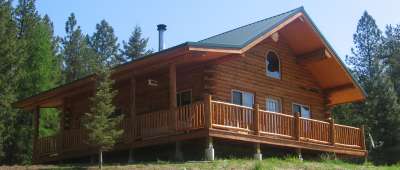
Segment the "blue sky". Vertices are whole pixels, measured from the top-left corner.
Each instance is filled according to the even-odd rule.
[[[158,35],[156,29],[157,24],[162,23],[167,25],[167,31],[165,35],[166,48],[188,41],[197,41],[222,32],[284,12],[296,8],[303,5],[310,16],[324,35],[341,57],[350,53],[350,49],[352,45],[352,36],[356,29],[356,23],[366,9],[375,19],[379,27],[383,30],[387,24],[400,24],[400,12],[398,8],[400,5],[400,1],[394,0],[377,1],[369,0],[337,0],[333,1],[309,0],[305,1],[297,0],[282,0],[278,1],[254,0],[241,1],[237,0],[207,0],[195,1],[171,0],[165,1],[147,0],[143,1],[123,0],[37,0],[37,7],[41,15],[48,14],[54,23],[55,27],[55,33],[61,36],[65,34],[64,26],[68,16],[71,12],[75,13],[78,23],[82,28],[85,33],[92,34],[95,29],[96,23],[103,19],[107,20],[114,28],[116,34],[120,41],[127,40],[135,25],[139,25],[142,29],[145,36],[150,38],[149,43],[150,48],[157,49]]]

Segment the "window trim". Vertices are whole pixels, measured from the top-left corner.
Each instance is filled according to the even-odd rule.
[[[235,89],[231,89],[231,103],[234,104],[233,102],[233,94],[234,92],[238,92],[242,94],[242,102],[244,101],[243,99],[243,95],[244,93],[248,93],[252,94],[253,106],[255,103],[255,93],[247,91],[248,92],[244,91]],[[244,107],[252,108],[254,106],[248,107],[250,106],[246,106],[242,104],[236,104],[234,105],[238,105]]]
[[[190,92],[190,104],[194,103],[193,102],[193,92],[191,88],[189,89],[181,90],[176,92],[176,94],[177,100],[178,100],[181,102],[180,100],[182,99],[178,99],[178,94],[186,92]],[[178,101],[177,102],[177,106],[181,106],[183,105],[179,105]]]
[[[293,110],[293,106],[296,105],[308,107],[309,109],[310,114],[308,115],[310,115],[309,119],[313,118],[312,117],[311,106],[306,104],[301,104],[296,102],[292,102],[292,114],[294,114]],[[307,117],[302,117],[301,113],[300,112],[300,117],[305,118]]]
[[[282,99],[279,97],[271,96],[267,96],[265,102],[265,110],[269,112],[276,113],[283,113],[282,104]],[[279,108],[280,112],[276,112],[270,111],[268,109],[268,100],[270,99],[277,100],[279,103]]]
[[[282,79],[282,72],[281,67],[280,56],[276,51],[272,50],[268,50],[266,54],[265,55],[265,72],[267,77],[280,80]],[[267,66],[268,60],[268,54],[271,53],[271,52],[275,54],[277,56],[278,60],[279,76],[280,77],[275,77],[268,75],[268,64]]]

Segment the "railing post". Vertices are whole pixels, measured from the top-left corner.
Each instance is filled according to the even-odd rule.
[[[364,150],[366,150],[365,137],[365,133],[364,135],[365,131],[364,133],[365,127],[363,124],[360,128],[360,139],[361,141],[360,145],[361,143],[361,148]]]
[[[255,135],[260,135],[260,127],[259,112],[260,108],[259,110],[259,104],[255,104],[253,107],[253,120]]]
[[[333,118],[331,118],[329,119],[330,127],[330,141],[331,145],[335,145],[335,123]]]
[[[212,105],[211,100],[212,96],[208,94],[206,94],[204,100],[205,104],[204,108],[205,122],[205,127],[209,129],[210,128],[212,128]]]
[[[300,114],[299,112],[295,112],[294,117],[295,118],[294,125],[295,123],[294,129],[295,127],[294,132],[295,130],[294,136],[297,141],[300,141],[300,130],[301,132],[300,125]]]

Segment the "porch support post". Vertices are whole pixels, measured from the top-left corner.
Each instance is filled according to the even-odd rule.
[[[177,130],[177,115],[176,110],[177,106],[176,85],[176,66],[174,63],[169,65],[169,106],[172,116],[171,125],[171,129],[175,131]]]
[[[260,128],[259,113],[259,104],[255,104],[253,108],[253,119],[255,120],[253,120],[255,135],[260,135]]]
[[[207,141],[206,145],[207,143],[207,148],[205,150],[205,159],[208,161],[214,161],[215,157],[214,156],[213,139],[212,137],[207,137],[207,138],[206,142]]]
[[[294,133],[295,131],[294,136],[297,141],[300,141],[300,130],[301,132],[300,125],[300,114],[299,112],[295,112],[294,117],[295,118],[294,125],[295,123],[294,129],[295,127],[294,131]]]
[[[136,112],[136,78],[133,76],[132,75],[130,82],[131,89],[130,92],[130,118],[131,126],[133,131],[136,131],[137,127]],[[133,138],[137,137],[137,136],[133,136]],[[136,133],[132,133],[134,134],[136,135]]]
[[[212,128],[212,111],[211,100],[212,96],[208,94],[204,96],[205,108],[204,106],[205,114],[204,112],[205,116],[205,127],[208,129]]]
[[[65,120],[66,106],[65,106],[67,101],[64,97],[63,102],[63,103],[60,114],[60,127],[58,136],[57,151],[58,153],[62,153],[63,148],[64,134],[64,128]]]
[[[255,146],[255,150],[254,159],[258,160],[262,160],[262,155],[260,145],[260,143],[256,143]]]
[[[365,127],[363,124],[360,128],[360,133],[361,131],[360,136],[361,148],[365,151],[364,162],[366,163],[368,160],[368,151],[366,150],[365,137]]]
[[[40,111],[40,107],[38,106],[36,106],[33,111],[33,142],[33,161],[36,162],[38,151],[37,145],[39,134],[39,127]]]
[[[330,141],[331,145],[335,145],[335,125],[334,125],[335,123],[333,118],[331,118],[329,119],[330,127]]]

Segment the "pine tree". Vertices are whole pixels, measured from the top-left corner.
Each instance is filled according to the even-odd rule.
[[[115,115],[115,107],[113,104],[113,99],[117,92],[114,90],[112,88],[114,82],[110,78],[110,68],[107,66],[99,66],[96,72],[97,77],[96,82],[96,91],[95,95],[91,99],[91,104],[90,113],[86,113],[83,122],[84,126],[88,131],[88,143],[92,146],[98,150],[99,156],[99,166],[101,170],[103,161],[102,156],[103,151],[106,151],[112,148],[116,142],[123,132],[118,126],[122,119],[122,116]]]
[[[385,47],[383,44],[383,37],[373,18],[365,11],[357,26],[357,30],[353,37],[354,39],[354,48],[352,48],[353,56],[347,56],[347,60],[351,67],[352,71],[356,76],[368,95],[365,102],[345,105],[338,108],[334,111],[335,118],[340,119],[341,122],[345,121],[354,125],[366,124],[366,134],[371,135],[376,147],[369,147],[372,160],[377,163],[392,163],[400,158],[393,156],[387,156],[395,153],[400,156],[399,136],[400,134],[400,107],[397,95],[394,89],[394,86],[387,74],[387,66],[385,60]],[[366,137],[367,144],[370,144],[369,137]]]
[[[53,72],[57,72],[58,67],[54,67],[55,63],[52,46],[52,35],[48,26],[38,14],[36,9],[34,0],[20,0],[14,12],[14,15],[17,28],[18,45],[19,51],[18,56],[21,61],[20,70],[21,75],[16,85],[17,89],[16,93],[18,100],[46,90],[55,86],[56,78],[58,77],[53,77]],[[7,127],[9,128],[7,131],[9,138],[7,138],[5,149],[6,158],[5,162],[10,163],[25,163],[29,162],[31,158],[32,146],[31,144],[32,120],[31,116],[23,111],[18,111],[18,113],[12,115],[8,115]]]
[[[387,71],[394,85],[397,95],[400,95],[400,25],[392,26],[390,25],[386,27],[386,32],[385,30],[386,37],[384,38],[383,57],[383,58],[385,62],[388,66]]]
[[[66,36],[61,40],[62,44],[62,48],[61,53],[63,60],[63,74],[65,78],[64,82],[70,82],[76,80],[93,72],[93,68],[91,66],[92,60],[96,59],[95,58],[91,50],[88,45],[88,40],[83,34],[81,28],[77,26],[77,22],[74,13],[71,13],[65,26]]]
[[[0,68],[0,136],[0,164],[8,163],[7,160],[7,156],[9,156],[9,151],[7,148],[12,140],[12,134],[9,132],[13,131],[12,125],[13,119],[17,113],[15,109],[13,109],[11,105],[16,99],[16,85],[20,76],[20,68],[21,60],[18,55],[19,51],[17,37],[17,31],[16,24],[12,17],[12,10],[11,1],[5,0],[0,0]]]
[[[131,61],[147,55],[152,53],[152,50],[148,50],[146,49],[149,38],[142,38],[142,32],[140,27],[138,26],[136,26],[129,39],[128,43],[127,44],[124,40],[123,43],[123,49],[122,54],[127,57],[126,58],[127,61]]]
[[[96,26],[96,31],[90,38],[90,45],[92,49],[96,52],[98,58],[97,59],[97,63],[102,65],[113,66],[123,63],[125,61],[122,56],[118,53],[119,51],[119,45],[117,42],[117,37],[115,36],[113,28],[104,20],[103,20],[98,24]]]
[[[356,32],[353,37],[354,48],[351,49],[352,53],[352,56],[347,56],[346,59],[347,63],[350,65],[352,70],[356,75],[359,81],[367,92],[371,83],[371,79],[376,72],[377,71],[374,64],[379,60],[378,56],[381,44],[382,44],[382,33],[376,24],[374,19],[365,11],[358,23]]]
[[[380,164],[392,164],[400,161],[400,106],[398,102],[397,94],[394,89],[393,84],[388,76],[384,75],[384,73],[376,74],[372,79],[373,82],[367,99],[364,106],[365,108],[365,116],[367,120],[367,129],[371,134],[377,147],[371,149],[371,157],[374,162]]]

